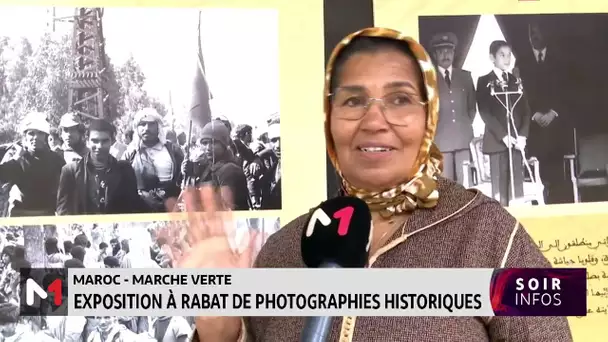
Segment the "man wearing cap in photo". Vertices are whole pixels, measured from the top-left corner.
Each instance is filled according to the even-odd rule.
[[[57,200],[57,215],[115,214],[140,213],[145,210],[138,192],[135,173],[130,163],[124,160],[118,161],[110,154],[111,147],[116,139],[116,128],[106,120],[91,120],[88,130],[87,144],[90,151],[86,156],[79,161],[65,165],[62,170]]]
[[[66,163],[76,162],[83,158],[88,152],[86,145],[85,134],[85,128],[75,113],[66,113],[60,118],[59,128],[64,145],[62,146],[63,154]]]
[[[474,137],[473,128],[473,121],[476,114],[476,93],[470,72],[453,67],[455,49],[457,45],[457,36],[453,33],[447,32],[434,35],[430,43],[431,49],[437,68],[439,91],[440,107],[439,120],[436,133],[435,140],[444,157],[443,176],[464,185],[465,177],[469,178],[469,173],[464,174],[463,163],[470,160],[470,144]]]
[[[250,205],[249,192],[246,177],[241,166],[237,162],[229,146],[231,142],[230,136],[230,132],[226,126],[219,120],[213,120],[204,126],[201,132],[199,143],[202,152],[199,159],[193,162],[188,160],[184,161],[183,170],[186,177],[186,184],[192,184],[196,186],[204,184],[211,184],[216,187],[227,187],[230,191],[233,203],[233,210],[250,210]]]
[[[230,134],[231,137],[233,128],[231,123],[229,119],[224,116],[220,116],[213,119],[222,122],[228,130]],[[233,154],[233,155],[237,156],[238,152],[234,143],[232,139],[231,138],[229,148]]]
[[[149,212],[166,212],[165,203],[167,199],[180,197],[181,189],[181,166],[184,159],[184,154],[179,146],[167,140],[163,130],[163,120],[159,113],[153,108],[145,108],[136,113],[133,124],[135,132],[132,143],[128,146],[127,150],[123,155],[123,159],[129,161],[135,172],[139,194],[149,208]]]
[[[48,143],[48,136],[50,132],[50,126],[45,113],[34,112],[27,115],[22,121],[23,145],[23,152],[15,158],[0,164],[0,181],[13,184],[10,199],[10,216],[50,216],[55,215],[57,192],[61,170],[65,162],[60,155],[50,150]]]

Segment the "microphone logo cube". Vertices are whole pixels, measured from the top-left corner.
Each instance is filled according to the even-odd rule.
[[[316,223],[319,222],[324,226],[327,227],[331,224],[331,218],[325,212],[322,208],[318,208],[313,212],[312,216],[309,221],[306,232],[306,236],[309,237],[313,235],[315,228]]]
[[[338,228],[337,232],[339,236],[343,236],[347,235],[353,215],[355,210],[353,206],[347,206],[334,212],[333,217],[334,219],[338,220]],[[317,208],[313,213],[309,221],[306,232],[306,236],[309,237],[314,233],[315,226],[317,222],[320,222],[323,226],[328,227],[332,222],[332,220],[328,214],[321,208]]]
[[[351,220],[354,212],[354,207],[350,206],[347,206],[335,212],[333,216],[334,218],[339,220],[338,231],[337,231],[339,236],[343,236],[347,235],[350,225]]]
[[[301,248],[302,258],[307,267],[315,268],[330,265],[342,267],[364,267],[368,260],[369,244],[371,232],[371,213],[366,203],[362,200],[355,197],[336,197],[321,203],[310,215],[306,226],[302,233]]]
[[[67,316],[67,298],[68,294],[67,287],[67,269],[51,268],[26,268],[19,270],[20,276],[20,316]]]

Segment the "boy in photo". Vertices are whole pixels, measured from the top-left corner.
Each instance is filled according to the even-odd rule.
[[[530,123],[531,113],[526,99],[518,94],[502,95],[491,95],[492,87],[496,92],[515,91],[519,88],[519,79],[508,71],[511,65],[512,55],[512,49],[506,41],[498,40],[491,43],[489,50],[491,60],[494,66],[492,71],[478,79],[476,91],[479,112],[485,124],[482,149],[484,154],[489,155],[492,193],[492,197],[500,201],[503,206],[508,206],[509,202],[523,197],[524,171],[522,153],[525,149]],[[509,147],[512,148],[513,177],[514,185],[514,197],[511,193],[509,155]],[[508,119],[505,106],[507,102],[512,111],[512,120]],[[508,125],[510,125],[510,137],[508,133]]]

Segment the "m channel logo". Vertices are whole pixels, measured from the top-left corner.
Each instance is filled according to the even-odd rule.
[[[21,281],[20,292],[21,305],[20,316],[63,316],[67,315],[67,304],[68,292],[67,269],[55,268],[30,268],[20,270],[20,277]]]
[[[63,298],[62,293],[63,283],[62,279],[55,279],[48,285],[46,289],[41,286],[33,279],[29,278],[26,282],[26,304],[29,306],[33,306],[35,303],[35,296],[37,296],[41,299],[45,299],[46,300],[51,293],[53,300],[53,304],[60,307],[63,303]]]

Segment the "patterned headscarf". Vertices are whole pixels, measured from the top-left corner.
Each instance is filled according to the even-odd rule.
[[[380,212],[382,216],[389,217],[396,213],[401,213],[415,210],[417,208],[431,208],[436,205],[439,195],[436,184],[437,178],[442,168],[442,155],[433,141],[438,120],[439,104],[437,81],[436,73],[429,56],[423,47],[417,41],[394,30],[381,28],[367,28],[351,34],[345,38],[334,48],[327,65],[326,72],[324,96],[325,132],[328,153],[332,162],[342,179],[343,190],[349,195],[358,197],[366,202],[371,210]],[[372,192],[352,186],[343,176],[337,158],[333,138],[330,131],[331,109],[330,93],[332,69],[338,56],[355,37],[379,37],[393,39],[407,45],[413,53],[422,71],[427,100],[426,111],[427,109],[426,130],[413,170],[403,170],[410,173],[407,181],[392,188],[379,192]]]

